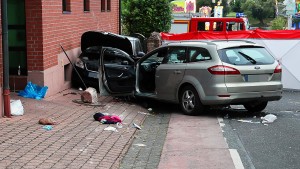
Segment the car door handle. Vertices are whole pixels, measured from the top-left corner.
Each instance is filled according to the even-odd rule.
[[[128,67],[124,67],[123,70],[128,70],[129,68]]]
[[[181,74],[181,71],[177,70],[176,71],[175,69],[174,74]]]
[[[120,77],[118,78],[122,77],[123,73],[121,73],[118,77]]]

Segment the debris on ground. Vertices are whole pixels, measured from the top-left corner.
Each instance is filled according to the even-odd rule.
[[[141,127],[138,125],[134,123],[133,122],[133,127],[138,129],[141,130]]]
[[[39,119],[39,122],[37,123],[44,125],[55,125],[58,123],[56,121],[50,118],[43,118]]]
[[[140,114],[147,115],[152,115],[149,113],[141,112],[137,112]]]
[[[116,115],[112,115],[101,113],[95,113],[93,116],[96,121],[100,121],[103,124],[114,124],[121,123],[122,121],[120,117]]]
[[[269,114],[263,117],[261,117],[262,123],[273,123],[277,118],[278,117],[272,114]]]
[[[21,100],[10,100],[11,114],[13,116],[19,116],[24,114],[24,108],[21,102]]]
[[[116,122],[116,127],[119,128],[123,128],[123,127],[122,123],[118,122],[117,124]]]
[[[144,144],[133,144],[136,146],[143,147],[147,146]]]
[[[44,129],[48,131],[52,130],[54,128],[50,125],[47,125],[43,126],[43,130]]]
[[[86,90],[81,93],[81,101],[85,103],[97,103],[98,101],[97,90],[94,88],[90,87],[89,86]]]
[[[288,113],[293,113],[293,111],[284,110],[286,111],[281,111],[279,112]]]
[[[103,130],[108,131],[118,132],[118,130],[114,127],[108,126],[110,127],[107,127]]]
[[[71,92],[63,94],[63,96],[70,95],[68,94],[77,95],[77,93],[75,92]]]
[[[254,123],[259,124],[261,122],[254,122],[251,120],[238,120],[236,121],[247,123]]]
[[[41,100],[46,95],[48,88],[47,86],[42,87],[37,85],[30,82],[28,82],[24,90],[21,90],[18,95],[26,98],[32,98],[37,100]]]
[[[98,103],[100,102],[94,103],[88,103],[84,102],[80,99],[76,99],[72,100],[74,103],[81,104],[87,106],[102,107],[106,106],[106,104]]]

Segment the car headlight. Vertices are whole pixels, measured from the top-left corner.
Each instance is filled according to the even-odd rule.
[[[75,67],[76,66],[80,68],[84,69],[84,62],[82,60],[78,59],[77,60],[75,63]]]

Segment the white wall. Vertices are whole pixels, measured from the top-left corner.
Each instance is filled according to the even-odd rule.
[[[282,79],[283,87],[287,89],[293,89],[300,90],[300,40],[283,40],[281,39],[277,40],[271,39],[273,40],[267,39],[246,39],[262,45],[266,47],[273,56],[281,63],[282,69]]]

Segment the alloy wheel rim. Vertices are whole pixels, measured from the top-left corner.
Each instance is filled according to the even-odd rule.
[[[192,111],[194,109],[195,105],[195,96],[193,92],[189,90],[185,91],[182,97],[182,104],[184,109],[188,112]]]

